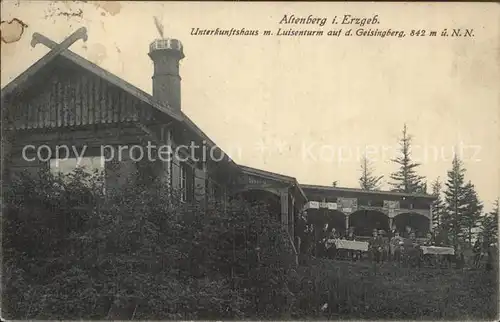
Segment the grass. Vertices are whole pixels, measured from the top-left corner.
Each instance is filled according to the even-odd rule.
[[[297,270],[297,288],[294,314],[296,318],[380,319],[461,320],[498,320],[498,280],[496,272],[487,272],[483,270],[466,270],[427,268],[401,268],[389,263],[380,264],[376,266],[368,262],[348,262],[316,259]],[[322,312],[319,307],[328,302],[328,307]]]

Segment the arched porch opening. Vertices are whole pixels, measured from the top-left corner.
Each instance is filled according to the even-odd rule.
[[[359,210],[349,215],[349,227],[353,227],[355,235],[360,236],[372,236],[374,229],[380,230],[384,230],[386,232],[390,232],[389,221],[389,217],[382,212],[373,210]]]
[[[237,192],[233,197],[237,199],[240,198],[248,203],[253,206],[265,207],[271,216],[279,222],[281,219],[281,204],[280,197],[276,194],[267,190],[251,189]]]
[[[407,226],[411,228],[413,232],[414,231],[417,238],[424,238],[430,230],[430,220],[426,216],[416,213],[401,213],[394,217],[393,223],[395,226],[397,231],[403,233],[406,231]]]
[[[308,209],[308,222],[314,225],[314,229],[317,231],[322,231],[327,224],[327,233],[330,233],[334,227],[336,231],[341,234],[345,234],[345,214],[341,212],[336,210],[320,209]]]

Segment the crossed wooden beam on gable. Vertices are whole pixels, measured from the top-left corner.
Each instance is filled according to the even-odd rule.
[[[6,95],[11,93],[21,84],[37,73],[40,69],[54,59],[60,54],[69,48],[75,42],[80,39],[87,42],[88,36],[86,27],[82,27],[74,32],[61,43],[59,44],[38,33],[34,33],[31,43],[32,47],[34,47],[40,43],[52,49],[48,53],[28,69],[27,72],[21,74],[2,90],[2,98]]]
[[[41,43],[52,49],[44,58],[49,61],[67,49],[75,42],[81,38],[85,43],[88,39],[87,30],[84,26],[74,32],[61,43],[54,46],[52,41],[46,42],[51,39],[49,39],[40,34],[35,32],[31,42],[31,46],[34,47],[38,44]]]

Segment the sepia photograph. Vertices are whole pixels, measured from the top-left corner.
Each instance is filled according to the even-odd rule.
[[[1,0],[1,320],[217,320],[344,320],[497,321],[499,317],[499,270],[498,225],[500,186],[500,4],[493,2],[351,2],[37,1]]]

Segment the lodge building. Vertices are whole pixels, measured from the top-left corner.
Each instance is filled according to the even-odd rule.
[[[152,96],[67,49],[62,50],[56,55],[47,54],[2,89],[2,164],[4,183],[16,172],[24,170],[35,173],[42,168],[51,166],[51,153],[44,159],[34,157],[34,148],[30,152],[30,162],[24,157],[25,147],[46,145],[53,148],[59,145],[74,146],[80,152],[86,145],[85,156],[103,158],[101,146],[145,146],[149,141],[158,146],[204,146],[218,153],[222,157],[217,161],[198,155],[185,155],[166,162],[149,162],[145,165],[124,154],[118,162],[114,160],[104,162],[106,189],[119,189],[125,182],[128,173],[145,167],[157,177],[167,181],[171,187],[181,191],[181,198],[186,201],[197,198],[217,197],[223,199],[238,195],[252,201],[266,201],[277,215],[296,249],[300,243],[296,235],[297,219],[306,211],[312,215],[321,208],[319,202],[331,208],[333,220],[337,226],[349,225],[345,218],[359,217],[357,222],[363,222],[363,218],[377,217],[380,225],[390,226],[389,219],[396,218],[393,212],[401,212],[398,202],[384,208],[385,199],[391,200],[409,198],[415,207],[406,209],[411,213],[427,218],[426,225],[430,227],[432,197],[426,196],[416,196],[315,186],[301,186],[295,178],[240,165],[231,160],[182,110],[179,64],[184,57],[184,50],[180,41],[173,39],[157,39],[149,46],[149,55],[153,63]],[[54,51],[58,44],[44,37],[41,42]],[[358,206],[365,210],[378,210],[360,217],[355,214]],[[337,207],[337,198],[340,202],[351,202],[349,207]],[[371,200],[375,202],[374,209],[369,208]]]

